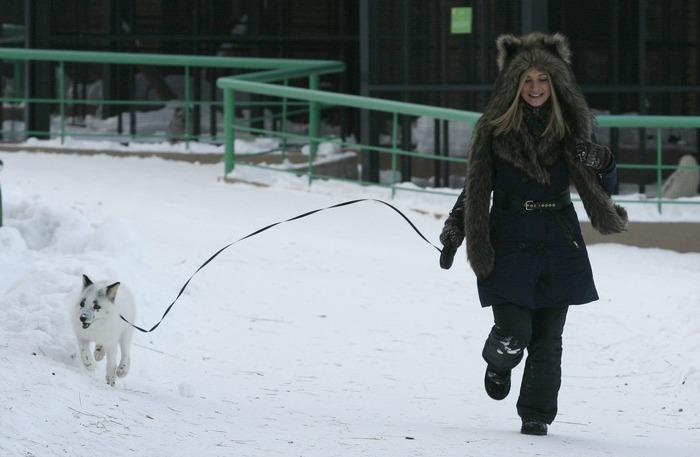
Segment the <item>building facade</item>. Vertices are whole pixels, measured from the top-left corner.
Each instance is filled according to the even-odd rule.
[[[3,25],[26,27],[24,39],[0,37],[0,43],[39,48],[104,50],[208,55],[225,54],[242,56],[344,60],[348,69],[342,76],[328,76],[327,89],[479,111],[483,108],[496,73],[494,40],[501,33],[523,34],[535,30],[565,33],[572,43],[574,70],[591,106],[614,114],[632,112],[643,114],[700,115],[698,103],[700,88],[700,0],[521,0],[314,0],[103,0],[0,0]],[[451,17],[454,8],[470,8],[470,30],[453,31]]]
[[[573,54],[573,69],[591,107],[599,112],[617,114],[700,115],[700,0],[398,0],[74,0],[0,0],[2,31],[0,46],[57,49],[340,60],[348,67],[343,73],[322,76],[322,88],[327,90],[481,112],[486,105],[497,70],[495,40],[501,33],[524,34],[533,31],[560,32],[569,37]],[[73,71],[72,80],[82,87],[101,77],[105,82],[105,97],[112,99],[136,99],[129,85],[120,84],[120,75],[98,66]],[[359,135],[365,144],[385,130],[386,120],[355,113],[345,115],[329,112],[344,133]],[[52,71],[38,68],[28,72],[27,89],[33,97],[52,98]],[[195,82],[195,92],[211,91],[208,100],[216,99],[215,79],[226,74],[213,70]],[[175,89],[165,84],[155,84],[154,92],[165,101],[178,97]],[[44,130],[31,125],[47,121],[49,112],[28,113],[30,130]],[[410,138],[410,123],[402,123],[403,138]],[[107,107],[100,115],[109,116],[119,107]]]

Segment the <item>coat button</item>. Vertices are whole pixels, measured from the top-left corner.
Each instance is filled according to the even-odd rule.
[[[526,248],[526,244],[524,243],[520,243],[519,246],[520,249],[523,250]]]

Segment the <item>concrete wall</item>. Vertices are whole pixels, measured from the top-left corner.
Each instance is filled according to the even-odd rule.
[[[700,252],[700,223],[689,223],[677,222],[669,223],[647,222],[630,222],[628,231],[620,234],[604,236],[593,230],[590,223],[581,223],[584,239],[588,245],[599,243],[617,243],[648,248],[657,248],[673,250],[679,252]]]

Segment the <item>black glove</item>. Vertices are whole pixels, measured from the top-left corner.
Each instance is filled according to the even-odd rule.
[[[604,170],[610,163],[612,156],[610,149],[605,146],[587,141],[579,141],[576,144],[574,157],[583,164],[592,168],[597,171]]]
[[[457,215],[450,214],[450,215],[445,222],[443,229],[439,237],[440,241],[443,245],[440,258],[440,266],[444,269],[449,269],[452,265],[456,251],[461,245],[465,236],[463,226],[464,224],[462,218]]]

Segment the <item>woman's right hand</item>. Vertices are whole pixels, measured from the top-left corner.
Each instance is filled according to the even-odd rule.
[[[440,268],[447,269],[451,268],[456,251],[461,245],[465,237],[463,227],[463,222],[460,218],[450,215],[445,222],[443,229],[439,237],[440,241],[443,245],[440,258]]]

